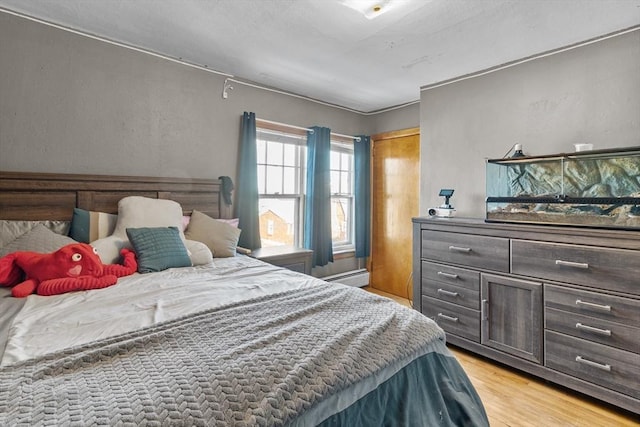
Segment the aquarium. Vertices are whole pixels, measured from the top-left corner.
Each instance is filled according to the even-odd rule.
[[[511,222],[630,229],[640,229],[640,146],[620,149],[585,151],[544,156],[511,158],[487,160],[486,169],[486,222]]]

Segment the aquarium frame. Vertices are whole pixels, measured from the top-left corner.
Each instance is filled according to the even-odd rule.
[[[638,231],[638,227],[615,226],[565,223],[511,219],[491,219],[487,210],[487,204],[492,203],[540,203],[563,204],[614,204],[618,203],[640,205],[640,197],[594,197],[590,198],[580,197],[571,197],[564,194],[564,176],[561,181],[561,194],[551,197],[547,196],[533,197],[485,197],[485,223],[514,223],[551,226],[605,229]],[[565,174],[565,161],[575,159],[586,159],[590,158],[603,159],[627,155],[640,155],[640,145],[620,148],[593,150],[532,156],[523,156],[512,158],[487,159],[485,163],[506,164],[531,163],[537,161],[552,161],[556,160],[561,162],[561,174]]]
[[[640,146],[631,146],[622,148],[593,150],[545,155],[527,156],[512,158],[486,159],[487,163],[508,164],[529,163],[533,160],[553,160],[572,159],[586,157],[606,158],[608,154],[640,154]]]

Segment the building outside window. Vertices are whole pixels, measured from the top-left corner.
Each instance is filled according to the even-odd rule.
[[[263,247],[286,245],[302,246],[304,219],[304,197],[306,185],[306,136],[258,128],[257,133],[259,212],[260,233]],[[350,144],[340,143],[332,141],[331,162],[331,192],[332,240],[336,251],[353,249],[353,148]]]

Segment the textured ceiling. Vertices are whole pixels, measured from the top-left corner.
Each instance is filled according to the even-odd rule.
[[[363,112],[375,111],[418,100],[420,87],[447,80],[640,25],[640,0],[398,0],[396,5],[375,19],[369,19],[338,0],[0,0],[0,8],[203,66],[249,81]]]

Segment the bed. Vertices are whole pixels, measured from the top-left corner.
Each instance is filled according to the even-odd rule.
[[[57,425],[374,426],[480,426],[489,425],[482,403],[459,364],[445,346],[445,333],[431,320],[388,299],[367,292],[276,267],[243,255],[218,258],[204,264],[118,278],[118,283],[105,289],[12,299],[8,289],[0,287],[0,425]],[[128,196],[179,202],[185,216],[199,211],[215,219],[231,219],[232,212],[223,180],[0,172],[0,219],[11,226],[16,222],[44,223],[62,235],[76,208],[117,215],[119,201]],[[2,236],[0,250],[16,237]]]

